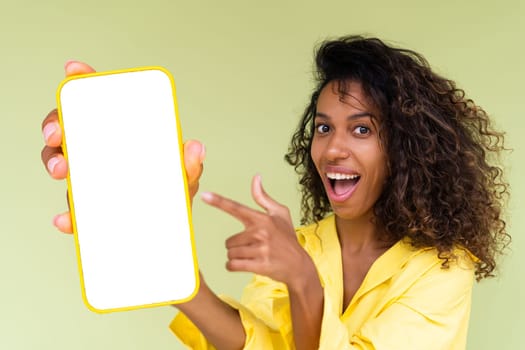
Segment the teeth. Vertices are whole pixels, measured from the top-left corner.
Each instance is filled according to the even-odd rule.
[[[354,174],[350,175],[351,174],[333,173],[327,173],[327,177],[332,180],[353,180],[359,178],[359,175]]]

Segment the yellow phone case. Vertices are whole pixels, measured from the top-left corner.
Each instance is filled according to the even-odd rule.
[[[67,180],[69,201],[76,246],[83,300],[90,310],[101,313],[165,305],[189,301],[196,293],[199,286],[199,278],[191,216],[191,209],[183,158],[183,149],[173,77],[166,69],[159,67],[146,67],[74,76],[66,79],[59,85],[57,96],[59,120],[63,132],[62,149],[69,166]]]

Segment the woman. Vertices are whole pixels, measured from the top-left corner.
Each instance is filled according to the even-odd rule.
[[[176,306],[182,311],[170,325],[176,335],[191,348],[248,349],[465,349],[473,280],[491,276],[496,265],[495,256],[503,249],[509,238],[501,216],[502,203],[508,191],[500,168],[488,162],[503,149],[503,135],[492,130],[487,114],[450,81],[432,72],[424,58],[412,51],[390,47],[378,39],[350,36],[323,43],[317,51],[317,84],[285,158],[299,172],[302,189],[303,227],[294,231],[288,210],[265,193],[258,175],[252,181],[252,196],[263,210],[257,211],[214,193],[202,193],[203,201],[241,220],[246,229],[227,240],[228,270],[255,272],[254,280],[246,287],[240,303],[214,294],[203,280],[195,299]],[[59,150],[61,134],[55,110],[44,120],[43,129],[46,145],[41,156],[53,178],[64,179],[68,166]],[[191,141],[185,144],[185,159],[191,195],[197,192],[205,150],[199,142]],[[79,62],[70,62],[66,66],[67,75],[91,72],[91,68]],[[66,213],[55,217],[55,225],[64,232],[71,232],[70,215]]]

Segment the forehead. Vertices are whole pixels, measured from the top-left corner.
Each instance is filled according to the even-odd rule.
[[[322,89],[318,98],[316,108],[318,112],[327,111],[333,109],[344,109],[365,112],[369,112],[377,118],[378,116],[377,109],[369,97],[365,93],[360,82],[359,81],[331,81]]]

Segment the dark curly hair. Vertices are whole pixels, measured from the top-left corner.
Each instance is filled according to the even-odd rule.
[[[508,196],[508,185],[502,177],[502,168],[496,164],[504,147],[502,133],[494,130],[486,112],[465,96],[465,92],[452,81],[444,78],[433,72],[424,57],[413,51],[389,46],[377,38],[365,38],[361,36],[348,36],[323,42],[316,52],[316,86],[298,127],[293,136],[285,159],[299,173],[302,196],[302,224],[316,222],[332,211],[330,204],[310,153],[317,99],[322,89],[330,82],[335,81],[342,99],[347,94],[346,86],[349,81],[360,82],[363,90],[380,112],[380,140],[386,151],[389,174],[382,193],[374,206],[375,219],[390,242],[409,237],[415,247],[435,247],[446,269],[450,260],[454,258],[453,248],[459,246],[467,249],[479,259],[476,263],[477,280],[494,275],[497,257],[510,241],[502,215],[503,206]]]

